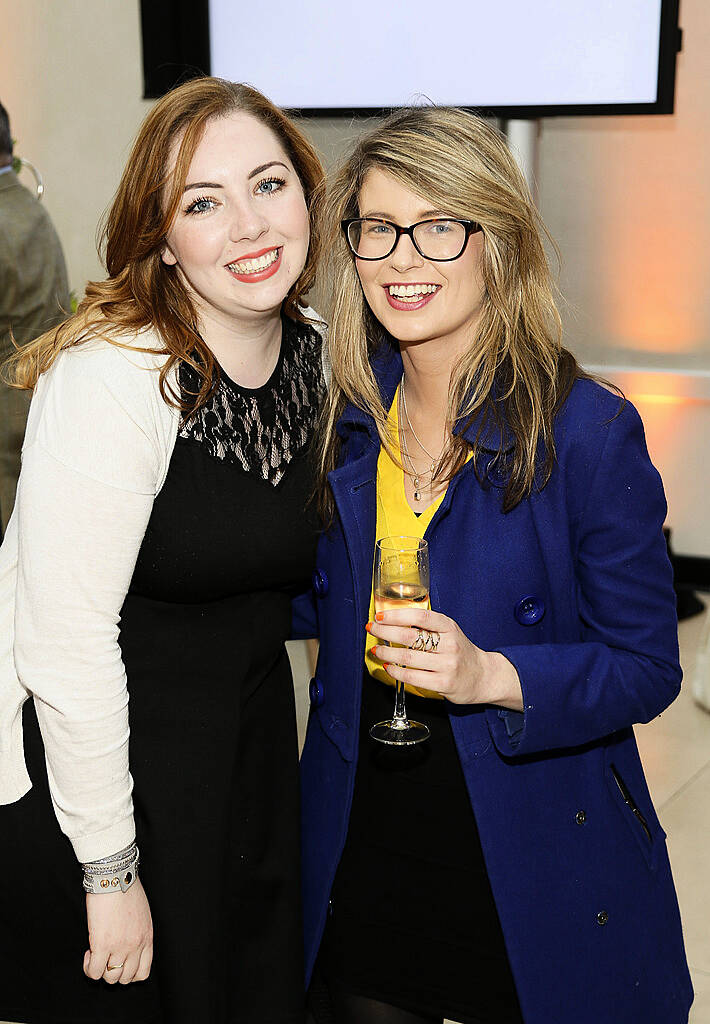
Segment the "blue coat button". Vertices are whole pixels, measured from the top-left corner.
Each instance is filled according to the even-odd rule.
[[[321,598],[325,597],[328,592],[329,586],[328,578],[325,572],[319,569],[314,569],[312,576],[312,587],[317,597]]]
[[[516,619],[520,625],[529,626],[536,624],[543,616],[545,612],[545,606],[542,600],[534,596],[525,596],[518,601],[514,609],[514,614]]]
[[[309,687],[309,697],[311,706],[318,709],[324,702],[324,688],[322,683],[316,676],[310,680]]]

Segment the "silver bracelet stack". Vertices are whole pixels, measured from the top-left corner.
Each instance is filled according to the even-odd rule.
[[[84,873],[83,886],[87,893],[98,894],[120,891],[125,892],[130,888],[138,877],[139,853],[135,840],[131,845],[113,856],[82,864]]]

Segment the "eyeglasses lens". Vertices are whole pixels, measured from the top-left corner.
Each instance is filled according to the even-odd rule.
[[[396,236],[396,232],[392,226],[377,220],[360,219],[353,222],[349,225],[348,234],[350,245],[354,252],[360,257],[372,259],[384,258],[394,247]]]
[[[443,260],[450,259],[459,255],[463,248],[466,237],[466,230],[464,225],[455,221],[443,220],[433,220],[416,225],[414,232],[414,239],[419,249],[427,258]]]

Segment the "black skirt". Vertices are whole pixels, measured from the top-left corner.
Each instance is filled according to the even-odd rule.
[[[369,738],[369,726],[392,715],[394,691],[364,674],[358,769],[347,841],[335,881],[319,967],[328,984],[406,1009],[473,1024],[521,1024],[522,1018],[476,826],[444,701],[407,696],[408,716],[429,725],[431,738],[415,747],[393,749]]]

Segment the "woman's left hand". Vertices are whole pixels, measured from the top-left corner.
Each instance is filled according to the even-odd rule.
[[[402,644],[402,650],[379,644],[371,652],[385,665],[387,673],[393,678],[416,687],[437,692],[454,704],[493,704],[519,711],[523,710],[522,688],[515,667],[501,653],[484,651],[471,642],[453,619],[441,613],[425,609],[406,608],[401,610],[380,612],[366,628],[374,637],[392,644]],[[415,645],[426,649],[412,649]]]

